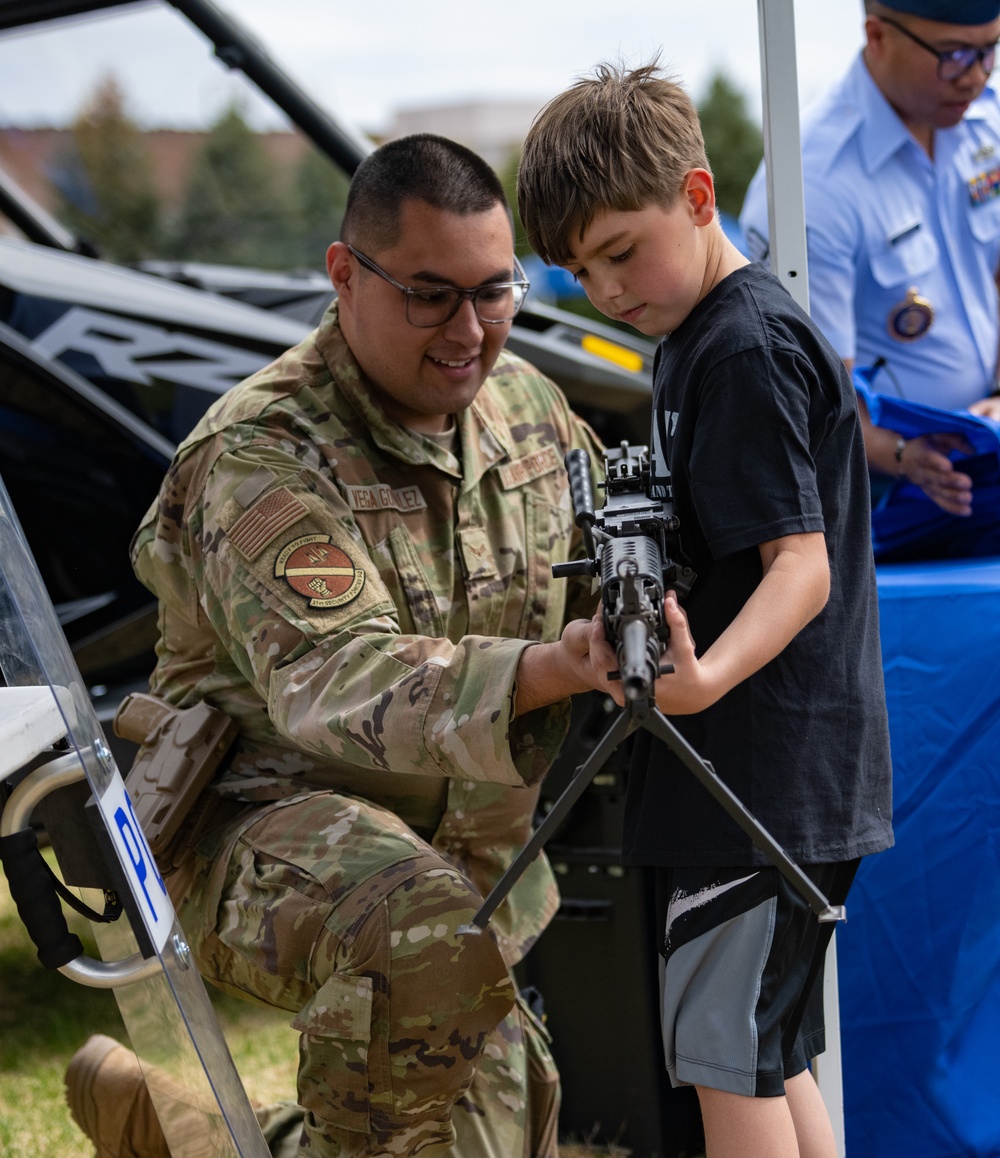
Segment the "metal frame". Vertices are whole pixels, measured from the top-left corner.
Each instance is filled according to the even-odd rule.
[[[758,0],[758,22],[761,68],[764,149],[766,167],[771,271],[782,281],[795,301],[809,312],[808,269],[802,169],[793,0]],[[826,956],[824,983],[824,1007],[827,1049],[824,1056],[814,1062],[813,1071],[831,1118],[838,1155],[843,1158],[846,1152],[836,944],[835,933]]]
[[[758,18],[762,87],[764,149],[766,167],[769,221],[769,241],[771,270],[785,285],[795,300],[809,312],[805,223],[800,138],[793,0],[758,0]]]

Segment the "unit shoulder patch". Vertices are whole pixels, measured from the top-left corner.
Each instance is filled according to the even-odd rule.
[[[308,534],[292,540],[282,547],[275,560],[274,571],[275,578],[283,578],[294,591],[307,599],[309,606],[317,608],[339,607],[351,602],[361,593],[365,583],[365,571],[356,567],[346,551],[335,545],[328,534]]]

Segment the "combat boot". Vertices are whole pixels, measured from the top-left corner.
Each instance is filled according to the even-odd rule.
[[[65,1075],[66,1097],[73,1120],[96,1146],[96,1158],[172,1158],[154,1109],[136,1055],[113,1039],[104,1035],[93,1035],[72,1057]]]
[[[145,1079],[135,1053],[109,1037],[95,1034],[73,1055],[65,1074],[66,1096],[73,1119],[96,1147],[96,1158],[217,1158],[218,1149],[206,1129],[206,1112],[211,1114],[216,1107],[193,1105],[190,1092],[157,1066],[147,1066]],[[298,1143],[304,1112],[295,1103],[278,1103],[254,1110],[273,1158],[296,1158]],[[162,1111],[166,1113],[173,1148],[168,1146],[146,1082],[154,1088]]]

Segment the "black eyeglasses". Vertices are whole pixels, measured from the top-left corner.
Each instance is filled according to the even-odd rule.
[[[989,75],[994,67],[995,59],[996,43],[984,47],[966,46],[945,51],[938,50],[920,38],[904,25],[889,17],[879,16],[880,20],[895,27],[914,42],[935,56],[938,60],[937,75],[942,81],[953,81],[964,75],[978,62],[981,66],[985,74]]]
[[[471,289],[442,286],[419,288],[405,286],[392,277],[372,260],[349,244],[347,247],[359,263],[385,280],[405,295],[405,311],[407,321],[414,326],[428,328],[445,324],[455,316],[464,300],[471,300],[479,320],[488,324],[500,324],[512,320],[521,308],[530,285],[515,255],[513,261],[516,280],[508,282],[493,282]]]

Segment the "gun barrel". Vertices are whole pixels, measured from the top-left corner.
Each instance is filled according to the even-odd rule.
[[[628,617],[621,625],[618,655],[620,677],[624,694],[628,701],[645,701],[651,697],[655,681],[659,672],[659,650],[654,631],[646,617]]]

